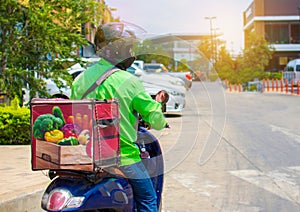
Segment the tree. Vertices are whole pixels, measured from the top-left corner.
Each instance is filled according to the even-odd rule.
[[[140,43],[138,43],[134,46],[133,50],[138,60],[142,60],[146,63],[150,63],[154,61],[157,63],[161,63],[165,65],[167,65],[171,63],[172,59],[166,51],[164,51],[161,45],[154,45],[151,41],[146,39]]]
[[[213,56],[212,45],[212,44],[210,39],[205,39],[201,41],[198,47],[199,51],[202,52],[203,55],[210,60],[211,60],[212,56]]]
[[[53,78],[59,87],[63,86],[60,78],[70,82],[70,76],[62,65],[68,61],[76,62],[80,60],[78,50],[83,46],[87,45],[87,41],[84,34],[89,33],[83,29],[84,24],[89,23],[98,23],[105,7],[105,5],[92,0],[67,0],[63,1],[55,0],[46,1],[42,0],[29,1],[7,0],[3,0],[0,5],[0,72],[1,76],[0,81],[0,90],[8,95],[9,99],[17,96],[21,99],[23,86],[28,85],[32,97],[38,94],[42,97],[47,95],[43,79]]]
[[[227,51],[225,46],[222,46],[218,54],[218,59],[215,64],[215,68],[217,72],[219,77],[223,80],[227,79],[231,81],[233,80],[231,78],[235,77],[235,62],[232,58],[229,52]]]
[[[220,48],[218,61],[215,64],[215,68],[219,75],[222,80],[228,79],[230,83],[245,83],[251,81],[255,78],[262,79],[266,74],[264,71],[265,67],[268,65],[273,53],[273,49],[263,37],[259,37],[254,33],[250,33],[248,40],[248,44],[244,50],[243,55],[239,55],[233,60],[230,55],[226,50],[224,46]]]
[[[265,68],[269,63],[272,58],[272,56],[274,52],[274,50],[264,38],[264,37],[259,36],[253,32],[249,34],[248,43],[244,50],[243,58],[240,62],[238,68],[239,68],[240,76],[241,77],[243,82],[251,81],[255,78],[261,79],[266,75],[265,70]]]
[[[189,67],[187,59],[184,58],[179,61],[181,62],[178,62],[177,69],[176,71],[181,72],[189,71]]]

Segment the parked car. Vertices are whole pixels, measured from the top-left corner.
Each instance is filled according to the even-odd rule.
[[[176,114],[180,113],[184,109],[186,104],[185,97],[184,97],[177,93],[173,93],[175,92],[173,90],[169,90],[169,88],[164,88],[159,85],[157,85],[145,82],[142,82],[144,86],[146,91],[150,96],[154,97],[160,90],[164,90],[168,92],[169,96],[169,99],[167,103],[166,104],[166,114]]]
[[[49,93],[52,98],[63,98],[67,99],[70,97],[71,93],[71,89],[63,79],[60,79],[60,80],[64,85],[66,87],[60,88],[59,88],[53,80],[54,79],[43,79],[45,83],[46,87],[46,91]],[[81,66],[81,65],[77,63],[69,68],[68,70],[69,74],[71,74],[73,79],[74,79],[81,73],[86,69]],[[31,99],[29,95],[29,90],[27,87],[23,87],[25,88],[22,88],[23,96],[23,103],[24,105],[28,105],[30,103]]]
[[[185,87],[187,90],[191,88],[192,84],[192,74],[191,76],[190,72],[173,72],[167,69],[164,64],[158,63],[144,63],[143,66],[146,72],[151,73],[155,73],[164,74],[179,78],[183,80],[185,84]]]
[[[148,93],[152,96],[154,96],[158,91],[163,89],[167,91],[170,97],[168,103],[167,101],[166,113],[176,113],[180,112],[184,109],[186,104],[185,97],[186,90],[183,86],[182,84],[174,84],[174,79],[171,79],[174,77],[168,78],[171,76],[166,76],[162,77],[158,75],[154,74],[148,74],[143,70],[136,66],[137,65],[131,64],[133,65],[126,70],[129,72],[135,75],[140,78],[147,92]]]
[[[179,92],[186,94],[185,83],[179,78],[167,75],[163,76],[163,77],[160,75],[148,73],[144,70],[140,69],[139,67],[134,64],[132,64],[131,67],[128,68],[127,71],[139,77],[142,81],[154,84],[172,88]]]
[[[169,94],[169,101],[167,102],[166,109],[166,113],[177,113],[182,111],[182,110],[185,106],[185,92],[186,92],[182,85],[175,85],[166,81],[164,83],[156,84],[153,83],[158,80],[156,75],[151,81],[150,78],[145,77],[146,81],[142,80],[142,82],[146,90],[149,95],[154,96],[158,91],[162,90],[166,90]],[[68,99],[69,98],[71,94],[71,89],[69,85],[64,88],[59,89],[53,80],[49,79],[48,79],[44,81],[47,83],[46,88],[47,86],[47,90],[51,96],[51,97],[60,98],[64,98]],[[73,77],[74,78],[84,71],[85,70],[87,70],[78,64],[74,65],[68,69],[69,72]],[[132,73],[133,74],[136,72]],[[167,86],[162,86],[165,85]]]
[[[62,98],[69,99],[69,98],[71,94],[71,90],[70,86],[67,86],[67,84],[64,80],[60,80],[63,82],[66,87],[62,88],[58,88],[54,81],[51,79],[45,79],[46,84],[46,88],[48,92],[51,96],[52,97],[58,98]],[[78,63],[77,63],[69,68],[68,67],[68,71],[72,76],[73,80],[86,69],[83,67]]]
[[[133,64],[137,66],[139,68],[143,70],[144,70],[144,61],[140,60],[135,60]]]
[[[288,84],[291,85],[292,80],[293,82],[294,83],[292,84],[297,85],[297,83],[300,79],[300,59],[295,59],[290,61],[289,61],[285,68],[284,72],[283,73],[283,77],[284,83],[287,79],[288,80]]]

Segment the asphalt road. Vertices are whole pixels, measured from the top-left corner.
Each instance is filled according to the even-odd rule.
[[[163,212],[186,211],[244,211],[287,211],[291,212],[300,211],[300,125],[298,124],[300,111],[300,97],[285,94],[271,93],[234,93],[224,92],[219,83],[208,83],[194,82],[192,89],[188,92],[187,105],[181,116],[167,116],[171,128],[155,133],[160,140],[164,151],[166,171],[163,198]]]
[[[300,210],[300,125],[298,124],[300,111],[300,97],[285,94],[271,93],[226,93],[218,82],[212,83],[193,82],[192,88],[187,94],[187,106],[181,115],[169,115],[167,118],[171,128],[160,131],[153,131],[160,141],[163,149],[165,165],[165,177],[162,212],[203,212],[235,212],[239,211],[248,212],[274,211],[279,212],[295,212]],[[31,210],[23,205],[24,200],[20,206],[23,210],[14,211],[40,211],[40,193],[36,193],[36,198],[30,196],[25,200],[32,204]],[[30,182],[38,184],[37,178],[42,180],[42,174],[34,176],[30,173],[24,172],[23,179],[30,178]],[[17,159],[24,161],[23,157],[27,158],[24,162],[24,169],[30,172],[29,163],[29,149],[27,149],[26,154]],[[9,167],[3,167],[5,171],[12,174],[14,182],[19,182],[19,176],[14,175],[15,170]],[[24,190],[22,194],[30,191]]]

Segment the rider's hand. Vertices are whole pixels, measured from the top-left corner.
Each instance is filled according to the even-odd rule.
[[[164,104],[169,100],[169,95],[166,91],[162,90],[160,91],[156,94],[155,99],[156,101],[161,103]]]

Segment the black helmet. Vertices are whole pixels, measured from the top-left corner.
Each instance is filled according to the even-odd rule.
[[[134,31],[130,30],[126,24],[122,22],[111,22],[99,26],[95,34],[94,43],[96,47],[96,51],[99,56],[107,60],[117,67],[121,69],[125,69],[131,66],[135,59],[132,53],[132,48],[134,43],[138,41],[137,37],[135,35]]]

